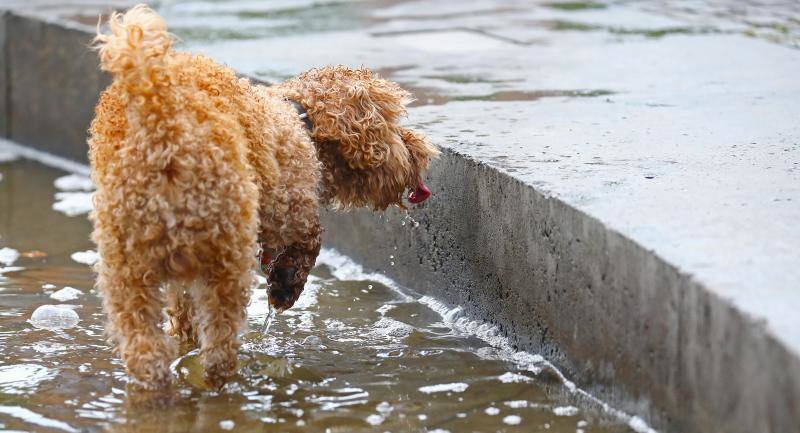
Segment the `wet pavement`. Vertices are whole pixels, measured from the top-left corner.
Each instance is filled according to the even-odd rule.
[[[48,432],[121,432],[316,431],[337,432],[370,431],[487,432],[544,431],[560,433],[617,432],[647,432],[647,426],[639,419],[624,415],[576,387],[541,356],[515,351],[493,326],[463,319],[461,310],[398,286],[381,274],[367,274],[356,264],[332,250],[324,250],[307,288],[293,309],[275,318],[265,336],[259,333],[268,311],[264,286],[256,288],[248,310],[250,329],[244,336],[238,376],[219,391],[206,388],[194,351],[186,353],[172,365],[179,383],[168,397],[129,392],[122,362],[113,355],[103,336],[104,320],[89,265],[98,260],[88,236],[91,226],[86,217],[91,186],[84,175],[71,175],[29,160],[15,158],[0,144],[0,279],[0,430]]]
[[[339,63],[372,68],[412,89],[418,99],[407,121],[424,129],[436,142],[496,168],[590,214],[674,264],[749,315],[767,323],[770,331],[796,352],[800,351],[800,326],[794,313],[800,308],[798,253],[800,202],[800,4],[793,1],[502,2],[478,0],[448,3],[425,0],[341,2],[164,1],[157,5],[187,49],[206,53],[246,74],[276,82],[313,66]]]

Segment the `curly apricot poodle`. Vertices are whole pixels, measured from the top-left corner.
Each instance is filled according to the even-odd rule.
[[[102,93],[90,131],[90,158],[96,185],[93,238],[100,252],[97,286],[103,296],[110,338],[120,352],[132,381],[148,389],[164,388],[172,382],[169,365],[176,355],[175,344],[162,329],[164,304],[169,316],[169,334],[198,346],[208,382],[218,385],[235,372],[239,333],[243,328],[259,243],[267,256],[270,304],[281,311],[294,305],[319,252],[321,240],[320,209],[326,206],[342,209],[365,206],[379,209],[402,204],[404,191],[410,190],[409,201],[415,204],[430,195],[422,180],[430,159],[439,153],[420,133],[398,126],[411,95],[394,83],[382,79],[364,69],[350,69],[340,66],[315,69],[275,86],[257,86],[207,57],[172,50],[172,39],[162,18],[143,4],[109,18],[110,33],[96,36],[101,68],[113,75],[113,83]]]

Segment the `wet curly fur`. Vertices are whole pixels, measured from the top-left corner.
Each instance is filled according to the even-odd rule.
[[[236,76],[234,71],[203,56],[174,51],[164,21],[148,7],[140,4],[122,15],[114,13],[109,20],[110,33],[96,36],[101,68],[115,77],[98,102],[89,140],[93,180],[96,185],[93,236],[102,260],[97,265],[97,286],[103,296],[109,335],[123,358],[132,381],[150,389],[168,386],[172,379],[169,367],[178,350],[167,334],[200,347],[200,358],[210,383],[218,384],[235,372],[239,332],[243,329],[259,244],[274,254],[269,262],[270,303],[278,309],[290,308],[301,292],[321,246],[320,210],[324,205],[342,209],[365,206],[380,209],[401,203],[403,192],[419,184],[436,150],[420,133],[398,126],[411,96],[398,86],[363,69],[354,70],[339,66],[314,69],[276,86],[259,86]],[[304,105],[314,128],[308,132],[288,98]],[[162,328],[164,304],[170,320],[167,333]]]

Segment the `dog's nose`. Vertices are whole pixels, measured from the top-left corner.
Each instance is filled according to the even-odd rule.
[[[291,307],[294,303],[296,299],[295,291],[293,286],[295,277],[297,270],[293,267],[275,267],[270,274],[270,280],[272,283],[269,288],[269,299],[271,304],[277,309],[282,311]]]
[[[428,199],[431,193],[427,186],[421,181],[420,182],[414,191],[411,192],[408,197],[409,202],[416,204],[421,203]]]

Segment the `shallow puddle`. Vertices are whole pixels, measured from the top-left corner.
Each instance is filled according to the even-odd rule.
[[[491,432],[495,431],[602,432],[648,431],[642,421],[613,410],[575,387],[540,356],[514,351],[491,327],[459,317],[460,310],[397,287],[382,275],[364,273],[360,267],[331,250],[325,250],[305,292],[294,308],[274,319],[266,337],[259,332],[267,312],[264,285],[255,289],[249,309],[250,331],[244,335],[239,374],[220,391],[205,390],[196,358],[190,351],[173,364],[178,383],[171,395],[160,398],[126,391],[126,376],[120,360],[113,356],[103,337],[103,316],[88,264],[95,259],[88,236],[91,226],[84,213],[76,215],[86,203],[81,177],[63,178],[64,172],[27,160],[0,162],[0,411],[0,430],[47,432],[114,431],[158,432],[265,431]],[[45,304],[64,314],[50,324],[32,319],[33,311]]]

